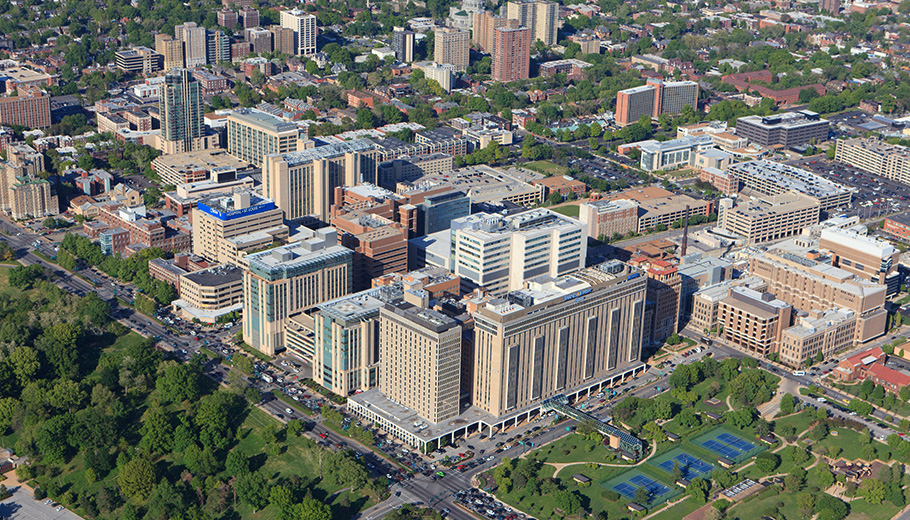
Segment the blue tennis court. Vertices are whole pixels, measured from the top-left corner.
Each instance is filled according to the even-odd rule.
[[[703,442],[702,446],[729,459],[735,459],[741,455],[739,451],[714,439]]]
[[[674,457],[658,464],[657,466],[671,474],[676,463],[678,463],[682,471],[683,478],[688,479],[708,474],[714,469],[713,466],[694,457],[685,453],[680,453]]]
[[[725,444],[730,446],[742,452],[748,452],[754,449],[755,445],[728,433],[723,433],[717,436],[717,439]]]
[[[669,492],[669,488],[650,478],[640,474],[636,474],[630,478],[625,482],[620,483],[614,486],[613,489],[624,496],[630,499],[634,499],[637,489],[643,487],[647,490],[650,497],[659,497]]]

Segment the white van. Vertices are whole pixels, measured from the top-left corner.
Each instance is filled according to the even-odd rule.
[[[794,370],[793,375],[798,376],[805,376],[805,371],[799,370],[800,371],[795,371]]]

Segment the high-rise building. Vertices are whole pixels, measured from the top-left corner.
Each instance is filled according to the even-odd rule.
[[[283,223],[283,211],[276,207],[273,200],[266,199],[247,189],[239,189],[230,194],[217,194],[201,199],[193,210],[192,221],[194,234],[193,247],[194,254],[212,262],[242,266],[236,252],[245,250],[244,243],[249,242],[261,243],[260,236],[270,242],[288,237],[288,228]]]
[[[450,232],[452,271],[462,277],[466,289],[470,290],[476,287],[484,287],[493,294],[503,294],[511,290],[520,290],[527,279],[546,274],[555,277],[568,274],[584,267],[587,248],[586,224],[546,209],[534,209],[506,216],[484,213],[478,213],[452,221]]]
[[[262,167],[265,156],[272,154],[279,154],[291,152],[298,150],[300,131],[296,124],[287,122],[282,119],[262,111],[254,109],[238,109],[231,113],[227,121],[227,147],[228,153],[257,167]]]
[[[549,46],[555,45],[557,40],[558,20],[558,3],[542,0],[519,0],[507,2],[507,18],[519,21],[519,25],[530,28],[533,40],[540,40],[545,44]]]
[[[838,15],[840,8],[840,0],[821,0],[819,4],[821,10],[826,11],[831,14]]]
[[[347,205],[342,206],[334,205],[332,209],[331,225],[337,229],[340,234],[340,243],[355,252],[355,277],[354,284],[355,290],[361,290],[370,286],[372,280],[386,274],[406,272],[408,267],[408,229],[400,223],[388,218],[373,213],[373,208],[358,208]]]
[[[181,141],[185,152],[198,148],[193,145],[193,141],[204,136],[203,111],[203,103],[200,85],[188,69],[179,69],[168,73],[165,78],[165,82],[161,86],[159,98],[159,112],[161,119],[161,138],[165,141]]]
[[[38,87],[33,86],[19,88],[16,96],[0,97],[0,125],[20,125],[31,129],[38,128],[48,128],[51,124],[51,117],[50,96]]]
[[[501,82],[509,82],[529,78],[529,68],[531,41],[531,30],[527,27],[514,28],[506,27],[499,27],[493,31],[494,35],[494,40],[492,52],[492,79]]]
[[[783,331],[790,326],[792,318],[792,306],[776,297],[770,292],[761,292],[743,287],[731,287],[727,296],[718,301],[717,318],[717,325],[723,340],[761,357],[767,356],[779,350]]]
[[[647,281],[637,269],[614,260],[558,279],[545,276],[528,280],[526,288],[508,293],[508,297],[494,299],[476,309],[473,315],[475,321],[474,354],[473,405],[495,416],[499,416],[528,407],[559,394],[568,394],[586,385],[591,386],[633,367],[640,362]]]
[[[156,51],[163,56],[163,70],[168,71],[174,68],[184,68],[184,45],[182,40],[173,37],[167,34],[160,33],[155,36],[155,45]]]
[[[380,310],[385,303],[400,300],[403,295],[401,283],[369,289],[320,304],[314,314],[314,334],[313,377],[314,381],[337,394],[345,396],[359,390],[364,391],[377,386],[379,382],[380,345]]]
[[[415,33],[400,27],[395,27],[392,34],[391,48],[395,53],[398,60],[408,64],[414,61],[414,53]]]
[[[645,342],[661,344],[671,335],[677,332],[681,289],[681,280],[676,266],[663,260],[633,259],[631,264],[643,269],[648,278],[647,295],[648,304],[645,310]]]
[[[426,79],[436,81],[445,92],[449,93],[454,88],[455,80],[455,69],[454,65],[448,64],[437,64],[436,62],[427,64],[422,67]]]
[[[494,30],[500,27],[508,27],[517,28],[519,25],[519,21],[504,17],[495,16],[491,11],[485,11],[473,14],[473,42],[484,52],[491,53],[493,48]]]
[[[290,28],[294,31],[295,54],[307,56],[310,56],[316,53],[317,20],[315,15],[307,13],[299,9],[293,9],[285,11],[281,11],[280,16],[281,27]]]
[[[842,229],[831,227],[822,230],[820,234],[819,247],[832,253],[832,265],[862,279],[887,286],[886,297],[899,292],[901,276],[897,269],[901,252],[889,242],[865,233],[861,233],[854,229]]]
[[[380,309],[380,363],[379,388],[383,395],[417,412],[419,416],[433,423],[438,423],[458,415],[459,409],[461,365],[462,327],[457,321],[438,312],[405,302],[386,304]]]
[[[454,66],[456,71],[462,72],[466,70],[469,63],[469,43],[470,37],[468,32],[463,30],[447,27],[440,27],[435,30],[434,62],[441,64],[450,64]]]
[[[257,253],[250,254],[245,257],[249,269],[244,272],[243,339],[247,344],[268,355],[272,355],[285,348],[285,326],[290,316],[312,309],[321,303],[341,297],[351,292],[353,252],[337,244],[334,228],[323,228],[312,233],[312,237],[296,243]]]
[[[646,116],[651,117],[654,109],[656,89],[650,86],[642,86],[621,90],[617,94],[615,118],[618,125],[622,126],[637,123],[642,116]]]
[[[216,64],[224,61],[231,62],[231,44],[230,39],[222,30],[206,30],[206,41],[207,63],[212,64]]]
[[[666,81],[654,79],[648,79],[646,85],[622,90],[617,93],[616,110],[616,123],[623,126],[638,122],[642,115],[656,118],[662,114],[680,114],[686,105],[697,109],[698,89],[698,84],[691,81]]]
[[[220,9],[217,14],[217,21],[218,25],[223,27],[228,28],[233,30],[238,22],[238,17],[237,12],[226,8]]]
[[[365,139],[358,139],[287,153],[274,153],[266,156],[263,162],[262,185],[263,194],[275,200],[279,208],[283,209],[288,220],[298,219],[314,215],[326,223],[330,218],[330,207],[335,202],[335,188],[339,186],[353,186],[360,183],[364,178],[374,178],[380,153],[373,142]]]
[[[718,205],[718,228],[730,233],[744,238],[748,245],[781,239],[800,233],[806,228],[819,223],[820,207],[817,201],[796,193],[789,192],[764,199],[756,197],[751,199],[734,200],[729,198],[721,199]]]
[[[184,60],[186,68],[194,68],[200,66],[204,66],[207,62],[207,41],[206,28],[197,26],[195,22],[187,22],[183,24],[175,26],[175,37],[184,43]]]
[[[294,33],[293,29],[287,28],[276,25],[269,28],[272,33],[273,50],[280,53],[292,55],[295,54],[294,39]]]
[[[246,7],[239,12],[239,20],[245,29],[253,28],[259,26],[260,19],[259,12],[255,9],[251,7]]]
[[[164,57],[159,53],[145,47],[136,47],[134,48],[115,52],[115,63],[118,69],[128,73],[147,75],[158,71],[162,69],[164,64]]]
[[[269,30],[258,28],[251,28],[244,31],[246,40],[250,42],[252,52],[261,54],[271,52],[273,48],[272,45],[272,41],[273,33]]]

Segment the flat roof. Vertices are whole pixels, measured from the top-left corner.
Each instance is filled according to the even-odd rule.
[[[812,197],[828,197],[840,195],[852,192],[848,188],[817,175],[809,171],[785,164],[766,160],[753,160],[731,165],[728,170],[738,173],[741,180],[745,175],[757,178],[772,184],[778,192],[790,189]]]
[[[221,265],[181,275],[186,279],[201,286],[213,287],[228,284],[241,282],[243,273],[243,269],[234,266],[226,265]]]
[[[229,119],[234,119],[245,123],[249,125],[254,126],[276,133],[298,131],[297,123],[287,122],[280,118],[266,112],[253,108],[237,108],[229,115]]]
[[[298,165],[310,163],[314,161],[338,156],[354,152],[362,152],[374,149],[375,145],[372,140],[364,139],[357,139],[355,140],[347,141],[319,146],[309,149],[281,154],[271,154],[269,157],[279,156],[292,167]]]
[[[202,169],[211,170],[215,168],[228,167],[240,169],[246,168],[249,164],[228,154],[226,150],[220,149],[207,149],[173,154],[164,154],[157,157],[152,161],[156,166],[178,171],[190,171]]]

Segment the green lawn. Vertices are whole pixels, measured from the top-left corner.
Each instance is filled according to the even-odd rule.
[[[891,503],[887,501],[880,504],[871,504],[862,499],[858,499],[849,503],[851,507],[851,511],[846,520],[887,520],[895,516],[899,509]]]
[[[613,452],[606,448],[599,442],[588,439],[578,433],[565,436],[543,447],[537,449],[532,452],[533,457],[543,462],[562,463],[589,462],[620,463],[614,459]]]
[[[651,518],[653,520],[678,520],[695,511],[700,507],[695,501],[687,498],[676,505],[668,508]]]
[[[800,512],[796,504],[796,493],[783,493],[772,491],[761,495],[754,499],[738,503],[731,508],[727,513],[727,518],[737,518],[740,520],[759,520],[768,513],[770,508],[776,508],[780,512],[772,517],[778,520],[801,520],[804,518]]]
[[[809,425],[815,422],[814,413],[812,417],[810,417],[806,414],[801,412],[799,413],[791,414],[783,418],[775,419],[775,431],[781,431],[781,427],[793,426],[797,435],[801,434],[809,428]]]
[[[549,208],[553,211],[570,217],[578,218],[580,211],[580,206],[576,204],[570,205],[565,205],[553,208]]]
[[[543,160],[541,161],[534,161],[526,163],[523,166],[534,171],[536,171],[545,175],[564,175],[570,170],[566,167],[558,165],[550,161]]]

